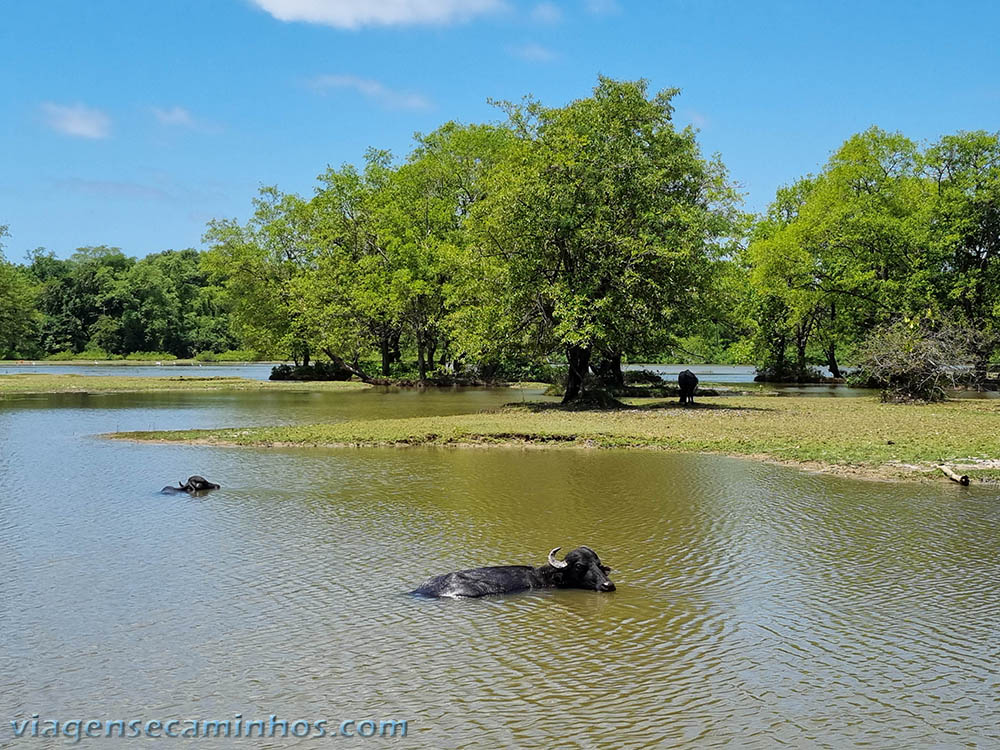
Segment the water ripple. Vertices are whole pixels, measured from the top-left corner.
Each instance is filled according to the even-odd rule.
[[[571,746],[583,748],[933,746],[1000,744],[1000,628],[999,497],[976,489],[957,498],[952,488],[858,482],[718,457],[600,451],[448,450],[257,451],[106,443],[86,436],[119,425],[215,423],[274,419],[282,407],[349,417],[360,401],[256,402],[244,394],[236,404],[217,397],[206,412],[192,412],[190,401],[126,399],[0,408],[0,565],[1,702],[11,716],[128,714],[152,718],[279,714],[292,718],[407,718],[415,746],[442,748]],[[549,548],[589,544],[615,569],[616,593],[553,591],[474,601],[422,600],[404,593],[430,575],[477,565],[543,562]],[[192,473],[218,478],[225,488],[202,498],[157,495],[157,487]],[[375,413],[440,408],[440,404],[383,394],[372,402]],[[68,409],[74,413],[71,435],[59,431]]]

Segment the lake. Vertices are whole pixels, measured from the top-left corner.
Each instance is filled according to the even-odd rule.
[[[55,374],[175,376],[231,376],[255,379],[268,379],[273,363],[198,363],[181,365],[168,363],[158,365],[152,362],[139,364],[93,364],[82,362],[53,363],[37,362],[26,362],[21,364],[7,363],[0,365],[0,374],[11,374],[31,372]],[[685,369],[691,369],[705,382],[752,383],[757,370],[752,366],[709,365],[671,365],[637,364],[625,366],[627,370],[651,370],[675,382],[677,373]]]
[[[724,457],[624,451],[444,448],[263,450],[112,442],[94,436],[108,431],[224,426],[471,412],[538,395],[515,390],[433,390],[392,392],[63,394],[0,399],[0,654],[0,746],[14,742],[9,720],[221,720],[278,718],[290,721],[407,720],[407,738],[382,741],[420,748],[879,747],[986,747],[1000,744],[1000,490],[860,481]],[[422,600],[405,593],[431,575],[479,565],[544,562],[549,548],[591,545],[613,569],[617,592],[554,591],[480,600]],[[202,497],[159,495],[159,488],[200,473],[224,487]],[[324,740],[243,740],[253,746],[323,745]],[[203,747],[229,747],[238,739],[200,739]],[[341,746],[375,746],[379,741],[338,739]]]

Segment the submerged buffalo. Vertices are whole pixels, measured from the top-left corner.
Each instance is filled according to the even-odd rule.
[[[218,489],[222,486],[218,484],[210,482],[201,476],[195,475],[189,477],[187,481],[183,483],[179,482],[177,486],[166,486],[160,491],[163,493],[188,493],[190,494],[210,490]]]
[[[524,566],[497,566],[458,571],[429,579],[411,593],[428,597],[474,597],[503,594],[543,588],[575,588],[608,592],[615,590],[615,585],[607,576],[611,569],[602,563],[597,554],[589,547],[581,546],[567,553],[563,561],[556,560],[555,553],[562,549],[558,547],[549,552],[547,564],[540,567]]]
[[[687,369],[678,373],[678,382],[680,393],[680,404],[688,403],[694,405],[694,396],[697,385],[699,381],[696,375],[691,371]]]

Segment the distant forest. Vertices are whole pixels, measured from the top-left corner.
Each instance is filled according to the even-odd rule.
[[[7,263],[0,270],[0,289],[4,291],[0,319],[4,322],[0,338],[0,353],[7,359],[79,356],[86,359],[120,357],[139,352],[189,358],[200,352],[223,352],[236,347],[224,288],[211,284],[202,266],[202,253],[192,249],[156,253],[139,260],[124,255],[118,248],[102,247],[79,248],[69,259],[60,259],[40,249],[31,253],[27,264],[17,266]]]
[[[62,353],[115,356],[152,352],[207,358],[231,350],[299,361],[330,360],[363,376],[469,372],[483,376],[529,377],[553,361],[569,365],[570,381],[591,371],[619,377],[623,361],[673,361],[753,364],[776,379],[807,379],[820,366],[838,375],[887,330],[964,329],[971,366],[984,375],[1000,343],[1000,132],[959,132],[926,144],[875,127],[847,138],[821,170],[780,189],[764,215],[748,215],[721,159],[701,154],[695,130],[672,124],[674,89],[650,94],[645,83],[600,79],[591,96],[554,108],[532,99],[497,103],[505,118],[501,124],[467,125],[450,122],[417,137],[405,158],[372,148],[361,164],[326,168],[310,197],[262,188],[247,222],[221,218],[208,224],[205,250],[164,251],[136,261],[112,247],[83,247],[65,261],[37,249],[26,264],[0,263],[0,356],[33,358]]]

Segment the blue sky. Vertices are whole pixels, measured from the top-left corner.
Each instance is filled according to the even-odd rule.
[[[991,0],[826,2],[762,0],[527,0],[8,0],[0,12],[0,224],[10,225],[5,254],[17,262],[40,245],[65,258],[77,247],[107,243],[136,256],[171,248],[200,247],[206,221],[214,217],[247,218],[251,199],[262,184],[308,195],[326,165],[359,161],[367,145],[407,153],[413,132],[428,132],[449,119],[476,123],[500,118],[486,98],[517,99],[530,92],[550,106],[588,95],[599,73],[622,79],[648,78],[653,89],[679,86],[676,121],[696,125],[704,152],[720,153],[753,211],[765,208],[776,188],[820,167],[843,139],[873,124],[923,141],[963,129],[1000,130],[1000,3]]]

